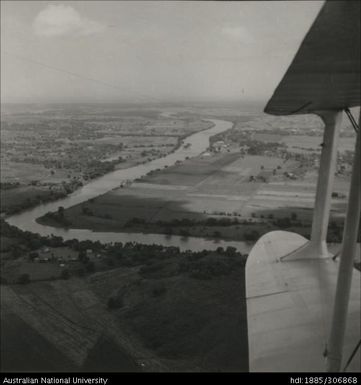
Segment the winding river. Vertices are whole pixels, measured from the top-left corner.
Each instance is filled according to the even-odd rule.
[[[99,241],[103,243],[120,242],[134,242],[146,244],[160,244],[166,246],[175,246],[183,250],[199,251],[205,249],[211,250],[220,247],[234,246],[241,252],[248,252],[250,247],[246,242],[216,241],[204,238],[194,237],[169,236],[162,234],[154,234],[111,232],[95,232],[91,230],[57,228],[37,223],[36,219],[50,211],[57,211],[59,205],[68,208],[94,198],[120,186],[123,182],[132,181],[145,175],[151,171],[174,165],[176,161],[183,161],[188,157],[196,157],[209,147],[209,138],[232,127],[232,122],[215,119],[208,119],[215,125],[211,128],[191,135],[184,140],[184,144],[174,152],[164,157],[142,164],[125,169],[116,170],[94,180],[62,199],[37,206],[33,208],[7,218],[8,223],[21,229],[45,236],[53,235],[60,236],[65,240],[72,239]]]

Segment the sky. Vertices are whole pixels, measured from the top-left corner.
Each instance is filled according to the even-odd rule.
[[[266,103],[292,60],[303,38],[322,6],[323,1],[239,1],[235,2],[187,1],[1,1],[1,103],[112,102],[255,102]]]

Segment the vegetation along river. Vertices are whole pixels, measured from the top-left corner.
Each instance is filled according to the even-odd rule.
[[[66,209],[96,197],[118,187],[126,181],[132,181],[145,175],[151,171],[173,165],[178,161],[183,161],[188,157],[196,157],[209,147],[209,137],[232,128],[232,122],[215,119],[209,119],[215,125],[209,129],[193,134],[184,139],[184,146],[179,147],[176,151],[166,156],[147,163],[111,172],[90,182],[63,199],[39,205],[33,208],[11,216],[6,219],[8,223],[21,229],[45,236],[53,235],[62,237],[64,240],[73,239],[99,241],[103,243],[120,242],[134,242],[146,244],[159,244],[165,246],[175,246],[183,250],[199,251],[205,249],[211,250],[220,247],[234,246],[241,252],[247,252],[250,246],[243,242],[215,240],[195,237],[168,236],[164,234],[154,234],[111,232],[96,232],[84,229],[70,229],[56,228],[35,222],[36,219],[48,212],[55,212],[60,205]]]

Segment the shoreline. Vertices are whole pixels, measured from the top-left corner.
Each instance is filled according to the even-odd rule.
[[[185,239],[180,236],[167,237],[164,231],[155,232],[147,230],[142,233],[117,228],[118,232],[102,231],[101,227],[98,231],[67,229],[42,225],[36,220],[49,212],[57,212],[59,207],[67,209],[81,204],[120,187],[124,182],[136,180],[151,172],[169,167],[181,161],[197,156],[206,150],[209,146],[209,138],[222,132],[231,129],[234,125],[234,121],[215,119],[210,120],[211,128],[205,129],[192,134],[185,139],[185,145],[192,143],[191,147],[183,149],[183,146],[172,154],[154,161],[125,170],[118,170],[91,182],[61,200],[49,203],[41,204],[34,208],[25,210],[22,214],[17,214],[4,218],[6,223],[23,231],[32,233],[47,237],[60,237],[65,240],[74,239],[96,241],[107,244],[120,241],[125,242],[133,242],[147,244],[162,244],[166,246],[176,246],[182,249],[197,250],[212,250],[219,245],[209,238],[194,237],[190,235]],[[244,242],[231,241],[220,239],[219,246],[233,246],[242,251]]]
[[[211,123],[210,127],[205,128],[198,131],[187,134],[182,135],[177,137],[177,143],[173,149],[168,153],[153,159],[144,161],[136,161],[127,165],[123,163],[127,162],[120,162],[114,165],[114,169],[110,171],[96,177],[88,180],[87,183],[83,183],[75,189],[63,194],[60,198],[52,198],[50,194],[50,199],[46,199],[37,204],[33,202],[29,204],[25,207],[18,211],[14,211],[10,213],[5,212],[1,213],[1,218],[5,220],[9,219],[13,216],[20,215],[37,207],[44,204],[56,202],[56,201],[65,199],[82,188],[99,179],[119,170],[126,170],[130,168],[140,166],[165,157],[171,155],[179,149],[182,145],[184,140],[190,136],[213,128],[215,125],[214,123],[208,120],[204,119],[199,119],[203,122],[207,122]],[[39,223],[38,221],[39,217],[34,220]],[[229,122],[233,123],[233,127],[235,123],[230,120]],[[60,228],[60,226],[51,226],[56,227]],[[105,194],[104,193],[98,196]],[[121,166],[118,168],[116,167]]]
[[[100,231],[106,233],[158,235],[163,235],[170,240],[173,236],[182,237],[185,241],[189,238],[204,239],[217,243],[222,241],[239,242],[245,242],[253,245],[259,237],[270,231],[281,230],[280,228],[268,222],[262,222],[240,223],[233,225],[224,226],[220,225],[208,226],[201,223],[190,226],[174,226],[170,223],[165,223],[161,225],[154,223],[139,225],[129,226],[110,224],[107,226],[104,225],[104,218],[96,218],[100,220],[91,227],[86,224],[74,227],[70,226],[64,226],[55,219],[42,217],[36,219],[37,223],[47,226],[64,230],[86,230],[96,233]],[[305,236],[309,236],[310,227],[304,227],[293,226],[282,230],[297,232]],[[167,231],[166,227],[171,230]]]

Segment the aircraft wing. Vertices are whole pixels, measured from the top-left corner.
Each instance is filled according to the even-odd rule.
[[[246,266],[246,286],[250,371],[274,371],[297,372],[326,371],[326,359],[324,355],[330,331],[339,266],[339,261],[331,258],[280,258],[305,245],[308,240],[297,234],[281,231],[274,231],[261,237],[249,254]],[[264,112],[275,115],[284,115],[314,113],[318,111],[339,111],[346,108],[360,105],[360,1],[326,1],[299,48],[291,64],[266,107]],[[343,368],[360,341],[360,271],[353,269],[351,289],[343,350]],[[347,370],[360,371],[360,348]]]
[[[324,371],[326,367],[324,353],[331,324],[339,261],[331,258],[326,259],[280,260],[279,258],[305,244],[308,240],[297,234],[284,231],[274,231],[262,236],[251,250],[246,266],[246,287],[250,372],[301,372]],[[343,356],[343,368],[360,339],[360,272],[354,268],[347,321],[347,326]],[[347,371],[360,371],[360,348],[349,366]]]
[[[284,115],[309,113],[319,110],[341,109],[360,105],[360,1],[329,1],[325,3],[305,37],[294,59],[266,107],[264,112],[275,115]]]

